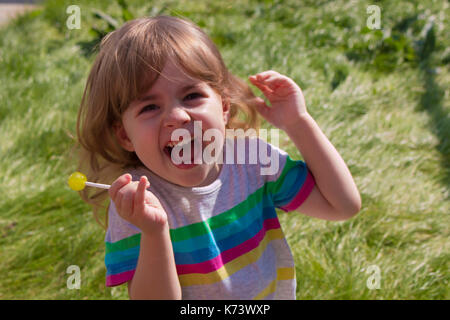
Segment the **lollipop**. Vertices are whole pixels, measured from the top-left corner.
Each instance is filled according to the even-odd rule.
[[[71,189],[75,191],[80,191],[82,190],[87,186],[105,189],[109,189],[110,185],[95,183],[89,182],[87,181],[87,177],[83,174],[79,172],[75,172],[70,175],[68,180],[68,184]]]

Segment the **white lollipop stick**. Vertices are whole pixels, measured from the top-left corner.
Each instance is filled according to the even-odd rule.
[[[87,186],[99,188],[104,189],[110,189],[111,186],[106,184],[95,183],[86,181],[85,184]]]

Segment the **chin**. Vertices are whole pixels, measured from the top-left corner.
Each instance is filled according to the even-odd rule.
[[[195,187],[199,186],[204,182],[206,177],[203,177],[203,175],[197,173],[195,174],[191,174],[184,177],[174,177],[171,179],[167,181],[169,181],[174,184],[184,187]]]
[[[206,177],[199,177],[197,174],[196,177],[198,179],[186,179],[182,181],[180,181],[180,185],[186,187],[196,187],[203,186],[203,185],[205,181]]]

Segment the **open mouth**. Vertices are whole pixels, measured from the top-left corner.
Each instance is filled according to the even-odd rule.
[[[179,157],[185,160],[184,157],[185,145],[189,144],[190,143],[191,144],[190,149],[191,154],[190,161],[191,159],[190,164],[194,164],[195,152],[196,151],[194,148],[195,143],[199,143],[193,137],[183,141],[174,142],[172,141],[168,142],[164,148],[164,153],[170,158],[173,164],[172,153],[173,149],[177,146],[178,146]]]

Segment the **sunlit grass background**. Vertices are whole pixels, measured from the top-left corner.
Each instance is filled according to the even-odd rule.
[[[46,1],[39,10],[27,14],[0,28],[0,268],[0,299],[127,299],[126,285],[112,289],[105,287],[104,246],[104,230],[95,222],[91,210],[66,184],[67,177],[77,166],[72,150],[77,110],[90,66],[95,56],[89,50],[101,34],[115,28],[93,14],[93,9],[98,9],[114,18],[120,26],[129,17],[161,13],[189,18],[201,26],[218,45],[229,68],[243,78],[260,71],[274,69],[294,79],[303,90],[309,111],[349,166],[361,194],[363,207],[359,215],[345,222],[328,222],[307,217],[298,213],[280,214],[281,223],[295,257],[298,299],[449,299],[450,128],[449,73],[450,51],[449,4],[445,1],[214,1],[129,1],[127,10],[112,1]],[[381,9],[381,30],[368,30],[366,7],[376,3]],[[74,3],[81,8],[81,29],[68,30],[66,8]],[[68,290],[66,268],[75,264],[81,268],[81,286],[79,290]],[[380,289],[370,290],[366,282],[375,275],[366,271],[374,264],[380,269]],[[279,144],[295,158],[302,158],[283,132]]]

